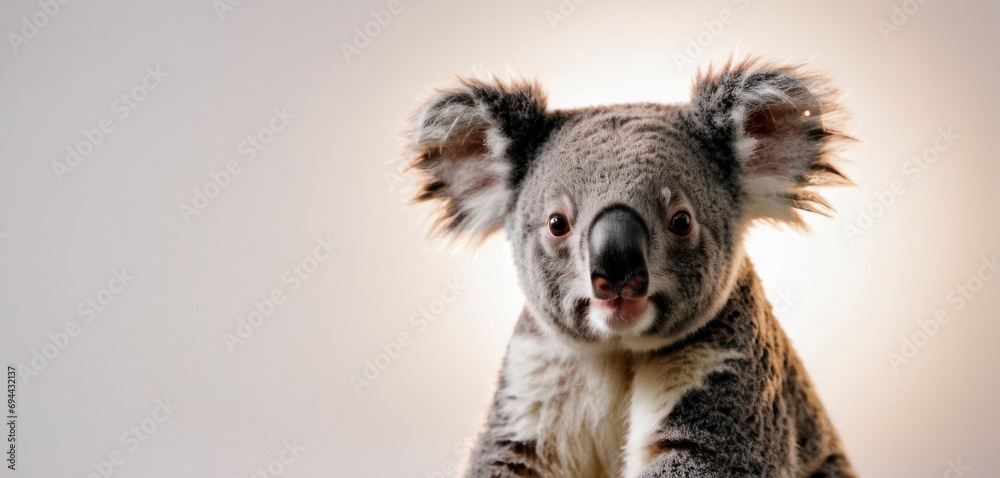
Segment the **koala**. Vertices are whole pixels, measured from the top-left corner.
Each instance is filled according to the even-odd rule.
[[[710,69],[696,77],[689,104],[627,104],[549,111],[542,88],[533,81],[459,78],[453,86],[439,90],[416,112],[408,149],[418,189],[414,201],[434,203],[432,231],[466,242],[478,242],[502,229],[511,243],[525,304],[509,343],[499,376],[494,401],[468,461],[466,476],[473,478],[528,477],[852,477],[856,474],[802,364],[777,321],[741,241],[754,223],[767,222],[805,229],[801,212],[833,214],[815,187],[850,183],[837,166],[837,152],[852,139],[841,131],[843,111],[827,78],[804,68],[750,58]]]

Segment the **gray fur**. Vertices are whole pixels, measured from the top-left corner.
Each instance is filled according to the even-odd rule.
[[[836,167],[834,151],[846,136],[836,132],[839,110],[832,91],[820,76],[794,68],[749,59],[698,77],[690,104],[632,104],[548,112],[541,89],[532,83],[462,80],[453,88],[439,92],[418,112],[412,138],[413,168],[422,174],[417,200],[439,203],[436,229],[453,237],[480,239],[503,228],[512,243],[520,281],[527,300],[500,375],[495,403],[469,464],[469,477],[621,476],[630,472],[642,477],[713,476],[849,477],[855,475],[801,364],[771,312],[751,263],[744,257],[741,238],[755,220],[802,225],[797,210],[831,212],[813,187],[848,182]],[[598,212],[611,205],[623,205],[636,212],[650,229],[650,299],[656,310],[654,322],[642,330],[620,333],[600,329],[588,320],[587,226]],[[692,377],[676,390],[680,397],[647,438],[628,435],[644,425],[636,422],[637,379],[668,372]],[[673,209],[691,210],[696,227],[688,237],[678,237],[665,229]],[[546,220],[554,210],[570,217],[571,233],[557,239],[548,234]],[[526,415],[567,432],[543,436],[522,424]],[[608,409],[602,414],[585,411],[606,400]],[[663,380],[665,396],[670,396],[673,379],[668,373]],[[539,380],[538,397],[531,397],[532,384],[516,381]],[[511,356],[534,347],[539,357]],[[627,463],[641,463],[641,470],[626,471]],[[713,356],[721,361],[712,368],[706,365]]]

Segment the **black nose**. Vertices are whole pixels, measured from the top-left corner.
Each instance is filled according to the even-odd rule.
[[[626,208],[618,206],[602,211],[591,226],[589,237],[589,254],[593,292],[597,298],[604,300],[614,299],[619,296],[627,298],[639,298],[645,296],[648,286],[647,259],[650,239],[649,234],[642,220],[633,212]]]

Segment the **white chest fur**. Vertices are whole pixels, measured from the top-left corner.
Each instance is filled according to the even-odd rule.
[[[664,420],[687,392],[702,386],[706,377],[713,372],[726,369],[725,360],[739,358],[740,354],[733,351],[719,350],[706,347],[691,347],[667,356],[647,356],[637,359],[631,389],[628,418],[629,422],[627,442],[625,448],[625,478],[637,478],[654,458],[650,452],[650,445],[658,440],[657,433],[661,428]]]
[[[589,353],[571,349],[538,337],[517,335],[513,338],[503,372],[505,385],[501,393],[500,411],[508,418],[505,432],[521,441],[535,441],[542,464],[542,476],[603,477],[635,478],[649,464],[648,448],[663,420],[686,392],[701,385],[705,376],[723,367],[726,359],[735,357],[735,353],[708,349],[691,349],[669,356],[629,355],[623,352]]]

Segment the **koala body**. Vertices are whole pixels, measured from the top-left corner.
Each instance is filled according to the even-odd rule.
[[[803,367],[773,315],[741,240],[756,220],[802,225],[798,210],[828,213],[828,205],[811,188],[848,182],[835,166],[835,147],[847,137],[835,131],[839,110],[825,79],[799,69],[748,59],[698,77],[690,104],[631,104],[550,112],[536,83],[460,80],[457,86],[439,91],[418,111],[412,136],[413,164],[422,179],[416,200],[438,203],[436,229],[452,236],[479,240],[503,228],[511,242],[526,304],[510,342],[500,375],[494,403],[468,464],[468,477],[843,477],[856,476]]]

